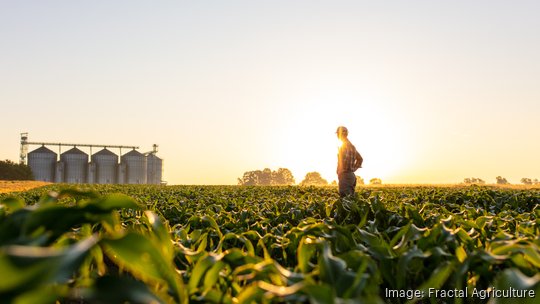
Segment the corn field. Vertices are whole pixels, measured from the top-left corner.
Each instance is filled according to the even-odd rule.
[[[0,300],[7,303],[397,303],[538,303],[540,295],[540,189],[506,189],[482,186],[454,187],[412,187],[358,188],[356,197],[340,201],[336,189],[331,187],[159,186],[97,185],[75,188],[63,185],[52,185],[32,190],[0,196]]]

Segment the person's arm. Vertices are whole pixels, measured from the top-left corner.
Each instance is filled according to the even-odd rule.
[[[355,161],[354,165],[355,171],[359,168],[361,168],[363,161],[363,159],[359,152],[355,149]]]

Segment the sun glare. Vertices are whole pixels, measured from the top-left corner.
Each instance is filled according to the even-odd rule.
[[[368,183],[370,179],[375,177],[390,181],[402,170],[410,148],[405,143],[404,127],[399,127],[399,121],[394,119],[385,109],[378,107],[375,103],[345,102],[331,104],[322,102],[319,106],[292,112],[304,114],[289,119],[277,140],[275,162],[292,170],[298,184],[302,181],[307,172],[318,171],[329,183],[337,179],[336,170],[338,149],[342,143],[335,134],[337,126],[343,125],[349,129],[349,139],[361,154],[364,159],[364,164],[356,173]]]

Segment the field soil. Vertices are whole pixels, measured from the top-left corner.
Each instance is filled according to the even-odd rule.
[[[12,181],[0,180],[0,193],[5,193],[23,191],[43,186],[50,184],[49,182],[35,181]]]

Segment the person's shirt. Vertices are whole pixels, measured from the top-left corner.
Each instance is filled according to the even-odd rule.
[[[348,139],[345,139],[340,147],[338,151],[338,160],[337,173],[350,172],[354,172],[361,167],[363,159],[354,146]]]

